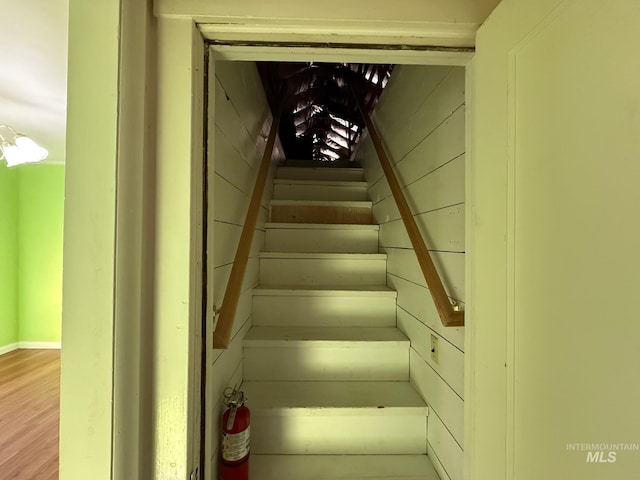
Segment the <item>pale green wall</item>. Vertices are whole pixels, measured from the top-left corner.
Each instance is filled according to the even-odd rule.
[[[380,133],[401,187],[449,295],[464,307],[465,293],[465,69],[460,67],[409,65],[397,65],[374,111],[373,119]],[[366,136],[359,146],[356,157],[364,166],[375,220],[380,224],[379,245],[381,251],[387,254],[387,284],[398,292],[397,325],[411,341],[410,362],[410,379],[429,406],[427,451],[441,480],[462,480],[464,448],[464,328],[442,326],[404,226],[370,138]],[[432,335],[439,339],[438,363],[431,360],[430,343]]]
[[[60,342],[61,318],[62,236],[64,192],[64,165],[28,165],[11,168],[1,165],[0,171],[0,348],[20,342]]]
[[[255,62],[239,62],[217,61],[209,76],[210,105],[208,114],[210,119],[208,136],[210,166],[213,170],[210,196],[213,200],[210,209],[208,233],[213,243],[213,260],[209,274],[209,285],[211,289],[210,306],[222,304],[239,239],[245,222],[246,210],[252,194],[265,146],[264,138],[268,135],[272,121],[271,113]],[[275,163],[284,159],[280,143],[277,139],[272,158],[272,169],[267,180],[239,301],[230,343],[227,350],[214,350],[211,355],[213,360],[207,381],[213,414],[209,416],[207,428],[214,432],[218,427],[218,421],[224,409],[223,401],[223,391],[226,386],[242,383],[242,340],[252,324],[252,289],[259,281],[258,253],[263,249],[265,234],[264,225],[268,217]],[[219,436],[211,432],[207,437],[213,440],[208,447],[208,463],[205,478],[217,478],[217,467]]]
[[[19,250],[19,272],[18,276],[19,294],[19,342],[60,342],[61,332],[62,258],[64,186],[64,165],[26,165],[19,167],[19,203],[18,220]]]
[[[471,254],[467,319],[469,373],[465,387],[467,411],[467,478],[496,480],[635,479],[640,471],[640,452],[632,450],[609,451],[611,445],[640,443],[640,383],[638,379],[640,324],[635,303],[640,282],[640,225],[638,218],[640,166],[640,62],[636,61],[640,2],[584,0],[571,2],[556,0],[535,2],[504,0],[478,33],[473,75],[470,151],[474,153],[469,174],[471,212],[468,250]],[[604,462],[589,462],[587,446],[578,443],[603,444]],[[616,462],[607,462],[609,453],[617,453]]]
[[[18,174],[16,169],[9,169],[0,164],[0,348],[16,343],[18,339],[18,288],[16,280],[18,276]]]

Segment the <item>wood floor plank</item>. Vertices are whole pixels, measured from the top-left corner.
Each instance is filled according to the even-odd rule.
[[[35,479],[58,480],[59,406],[60,354],[59,350],[17,350],[0,357],[0,475],[3,480],[30,480]]]

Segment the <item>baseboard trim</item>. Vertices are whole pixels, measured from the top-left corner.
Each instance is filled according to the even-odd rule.
[[[23,349],[61,349],[61,342],[18,342],[18,348]]]
[[[19,348],[19,344],[18,343],[14,343],[4,346],[0,347],[0,355],[3,355],[11,352],[18,349]]]

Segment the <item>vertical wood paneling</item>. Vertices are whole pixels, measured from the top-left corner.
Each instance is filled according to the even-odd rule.
[[[465,248],[464,240],[465,228],[465,210],[464,205],[456,205],[421,214],[414,217],[428,248],[432,250],[459,252],[464,252]],[[400,220],[393,220],[380,226],[379,241],[381,247],[398,248],[411,248],[411,244],[403,224]]]
[[[433,466],[440,480],[451,480],[451,477],[447,473],[435,452],[432,447],[428,442],[427,447],[427,455],[432,463]]]
[[[225,292],[251,196],[254,188],[259,165],[265,145],[265,139],[271,124],[271,115],[256,67],[253,62],[216,62],[213,69],[215,75],[210,76],[210,91],[213,98],[215,116],[209,130],[210,206],[208,226],[208,234],[210,238],[209,276],[210,288],[208,312],[212,312],[213,304],[220,308]],[[222,401],[224,388],[228,386],[240,385],[242,381],[242,340],[252,324],[252,289],[258,282],[259,274],[258,252],[263,249],[265,237],[265,223],[268,218],[273,170],[269,175],[262,200],[249,258],[243,281],[229,348],[225,350],[210,350],[208,365],[209,420],[207,427],[208,452],[212,453],[207,467],[212,479],[217,477],[220,416],[224,408]],[[277,141],[273,159],[281,159],[281,147]],[[206,343],[211,349],[211,338]]]
[[[242,227],[234,224],[214,221],[213,230],[214,240],[216,247],[214,249],[213,266],[215,268],[233,263],[235,253],[241,233]],[[255,257],[263,248],[265,236],[265,232],[261,230],[257,230],[254,235],[252,242],[250,253],[250,257]]]
[[[465,69],[452,67],[420,67],[404,65],[397,67],[376,108],[373,118],[379,130],[401,186],[449,295],[464,306],[465,294],[465,105]],[[379,249],[388,255],[387,284],[398,291],[398,325],[411,340],[410,378],[433,411],[429,419],[428,447],[443,478],[462,479],[464,368],[464,327],[446,328],[442,326],[388,185],[370,140],[365,134],[356,154],[365,171],[375,222],[380,224]],[[431,334],[439,338],[438,364],[432,361],[430,355]]]
[[[246,209],[249,203],[249,197],[238,187],[216,173],[214,178],[213,187],[214,205],[213,218],[219,221],[242,226],[243,225]]]
[[[464,156],[459,156],[441,167],[409,184],[404,190],[409,204],[413,213],[416,214],[426,212],[464,202]]]
[[[228,348],[223,355],[220,355],[212,365],[212,381],[211,390],[213,393],[213,398],[222,399],[222,394],[224,390],[229,384],[234,372],[241,366],[243,352],[242,341],[246,333],[250,327],[250,322],[246,322],[242,329],[239,330],[232,339]]]
[[[465,160],[464,155],[460,155],[440,167],[425,175],[403,188],[404,193],[412,211],[415,215],[464,203],[464,172]],[[376,202],[373,207],[374,216],[378,222],[383,223],[400,218],[397,208],[384,179],[375,184],[371,189],[372,200]]]
[[[438,315],[427,288],[390,274],[386,277],[388,286],[398,291],[398,297],[397,301],[398,307],[407,311],[417,318],[424,324],[444,337],[461,350],[464,348],[464,327],[444,327]]]
[[[430,415],[428,425],[428,453],[432,459],[436,458],[438,462],[434,462],[434,466],[438,463],[440,464],[442,471],[436,465],[436,468],[442,479],[459,480],[463,480],[463,451],[457,443],[455,443],[440,418],[436,415]]]
[[[464,353],[458,348],[436,332],[428,328],[417,319],[402,309],[398,309],[397,316],[398,327],[412,340],[412,346],[420,355],[425,362],[440,376],[442,380],[462,398],[464,398]],[[431,338],[433,334],[438,340],[439,349],[438,354],[438,362],[434,362],[431,358],[430,346]]]
[[[216,124],[215,131],[215,149],[214,153],[216,173],[232,184],[239,187],[248,187],[253,174],[251,166],[245,160],[242,154],[237,150],[232,142]],[[251,191],[241,190],[250,197]]]
[[[464,425],[463,400],[450,388],[445,388],[445,385],[435,371],[429,366],[425,360],[415,349],[411,348],[410,353],[410,369],[412,373],[412,382],[423,396],[428,399],[429,406],[442,421],[447,430],[456,442],[462,447],[464,438]]]
[[[256,158],[256,139],[249,136],[249,132],[239,115],[234,105],[234,100],[229,95],[226,90],[226,86],[221,84],[217,78],[215,85],[216,113],[216,125],[231,142],[235,149],[241,154],[244,159],[250,166],[255,167],[259,159]],[[247,94],[252,94],[248,91]]]
[[[406,185],[441,166],[465,152],[465,109],[462,104],[445,120],[414,147],[408,154],[398,161],[397,166],[401,184]]]
[[[397,163],[423,139],[432,132],[456,110],[464,103],[464,69],[457,67],[435,67],[438,71],[438,76],[442,73],[441,68],[448,70],[440,82],[425,96],[425,91],[412,85],[417,77],[430,75],[431,67],[399,66],[394,74],[395,78],[390,79],[389,87],[398,82],[398,89],[406,90],[409,95],[404,99],[388,98],[388,108],[381,97],[380,103],[381,109],[374,112],[374,122],[378,127],[388,149],[393,163]],[[427,89],[436,82],[431,82],[426,87]],[[391,89],[388,93],[392,94],[395,89]],[[422,74],[414,70],[423,70]],[[411,85],[410,89],[405,87]]]
[[[235,250],[239,240],[242,229],[243,228],[239,225],[223,222],[215,221],[213,226],[214,244],[215,245],[213,259],[213,268],[232,263],[234,258]]]
[[[436,251],[431,253],[435,265],[445,285],[447,285],[449,297],[457,300],[465,298],[464,293],[464,254],[456,252],[442,252]],[[387,248],[382,248],[388,257],[387,270],[388,273],[405,279],[422,286],[426,287],[426,282],[417,262],[415,252],[411,249]]]
[[[267,103],[260,101],[256,101],[256,98],[263,95],[263,87],[254,62],[217,62],[216,77],[224,89],[225,94],[230,97],[234,108],[240,118],[250,140],[260,149],[260,145],[268,135],[270,124],[267,120],[271,113]],[[257,162],[251,165],[257,167]],[[259,157],[254,160],[260,161]],[[248,160],[253,161],[254,158]]]
[[[396,163],[437,125],[437,119],[428,123],[424,121],[427,112],[424,108],[425,104],[433,105],[433,100],[437,95],[438,88],[445,80],[452,67],[440,66],[427,69],[401,65],[397,67],[388,86],[385,96],[381,98],[374,114],[374,121],[378,127],[388,149],[392,153],[391,158],[392,163]],[[437,118],[435,111],[430,118]],[[422,123],[418,122],[415,118],[422,118]],[[393,136],[387,133],[393,131]],[[401,81],[396,80],[401,77]]]

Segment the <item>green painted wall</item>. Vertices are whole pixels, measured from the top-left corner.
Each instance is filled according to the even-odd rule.
[[[19,342],[61,342],[62,257],[64,186],[64,165],[25,165],[8,169],[3,162],[0,166],[0,349]]]
[[[19,294],[19,342],[61,342],[63,224],[64,190],[64,165],[26,165],[20,167],[19,180],[19,210],[18,215],[19,247],[19,272],[18,276]]]
[[[6,346],[18,342],[18,287],[17,283],[18,271],[18,171],[14,169],[9,169],[0,164],[0,349]]]

